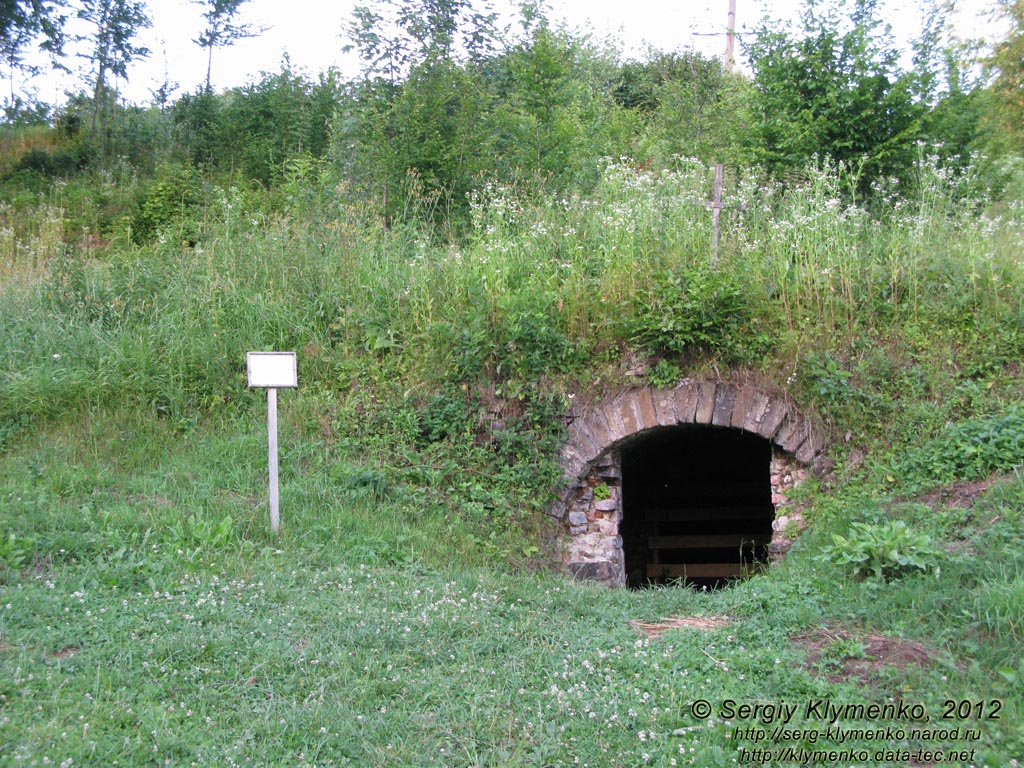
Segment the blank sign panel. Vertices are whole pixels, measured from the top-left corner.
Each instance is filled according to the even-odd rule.
[[[248,386],[252,388],[297,388],[297,365],[295,352],[247,352]]]

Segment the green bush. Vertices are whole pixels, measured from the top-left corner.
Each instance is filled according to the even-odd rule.
[[[908,486],[917,487],[981,478],[991,473],[1008,471],[1024,462],[1024,404],[1016,403],[1000,414],[949,424],[937,438],[911,450],[892,464],[891,473],[902,477]]]
[[[719,353],[726,357],[736,357],[745,344],[744,327],[752,317],[751,308],[739,282],[734,275],[702,265],[693,265],[654,275],[648,291],[637,296],[634,306],[634,316],[626,323],[631,339],[652,353],[674,355],[700,353]]]
[[[34,148],[25,153],[19,160],[14,171],[30,171],[51,179],[69,177],[86,169],[94,159],[95,153],[90,145],[82,143],[74,144],[48,149]]]
[[[203,200],[203,186],[201,178],[190,166],[167,165],[157,170],[157,180],[144,191],[133,219],[132,238],[137,243],[147,243],[172,230],[175,241],[194,244],[198,236],[200,227],[197,214]]]
[[[432,395],[418,414],[419,430],[418,438],[421,444],[428,444],[438,442],[447,438],[453,438],[466,434],[471,430],[473,418],[478,407],[469,396],[454,387],[447,387],[445,391]]]
[[[851,524],[851,531],[848,536],[833,534],[832,543],[823,548],[821,560],[849,569],[858,580],[870,577],[885,580],[892,580],[913,571],[927,572],[937,568],[940,550],[933,545],[929,536],[912,532],[901,519],[881,524],[856,522]]]

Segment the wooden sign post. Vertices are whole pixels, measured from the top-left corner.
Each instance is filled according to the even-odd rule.
[[[713,269],[717,268],[719,255],[720,223],[722,208],[730,207],[740,210],[745,210],[747,206],[743,204],[727,206],[722,200],[724,173],[724,164],[715,164],[714,169],[714,179],[712,193],[712,199],[703,203],[705,207],[710,208],[712,212],[712,255],[711,264]]]
[[[277,388],[294,388],[298,387],[296,352],[248,352],[247,357],[248,384],[249,388],[266,388],[268,397],[268,453],[269,475],[269,497],[271,530],[276,534],[279,527],[278,472],[277,417]]]

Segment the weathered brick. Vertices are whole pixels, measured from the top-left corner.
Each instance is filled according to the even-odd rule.
[[[618,404],[618,399],[616,399],[604,404],[601,409],[601,414],[608,429],[608,444],[610,445],[620,440],[628,435],[623,426],[619,415]]]
[[[608,561],[591,561],[589,562],[569,562],[569,570],[573,577],[579,580],[602,582],[613,586],[616,578],[615,568],[612,563]]]
[[[549,508],[551,515],[555,518],[560,520],[564,519],[567,513],[567,506],[565,502],[557,499]]]
[[[757,393],[752,387],[741,387],[735,400],[732,415],[730,421],[730,426],[739,429],[743,428],[745,419]]]
[[[759,427],[770,404],[771,400],[768,396],[758,391],[744,419],[742,428],[746,431],[757,433]]]
[[[634,402],[635,408],[640,424],[639,428],[645,430],[658,426],[658,422],[651,391],[648,387],[636,392]]]
[[[607,424],[604,411],[600,409],[597,409],[587,415],[585,420],[595,441],[601,446],[602,452],[611,444],[615,441],[611,431]]]
[[[819,440],[813,431],[809,431],[807,438],[795,452],[795,458],[800,462],[804,464],[811,464],[816,458],[820,450]]]
[[[662,426],[674,426],[677,422],[676,403],[673,390],[656,390],[653,394],[653,401],[656,414],[657,423]]]
[[[578,420],[571,425],[568,430],[568,441],[575,446],[580,457],[586,461],[590,461],[597,457],[602,451],[603,447],[592,433],[586,421],[582,421]]]
[[[730,384],[721,383],[716,387],[715,402],[711,424],[718,426],[730,426],[731,422],[734,405],[737,397],[738,391],[736,387]]]
[[[559,452],[559,463],[563,470],[563,475],[566,479],[573,480],[581,477],[589,465],[579,454],[577,449],[573,445],[566,443]]]
[[[620,419],[624,432],[624,436],[630,436],[642,430],[642,424],[636,406],[636,392],[629,392],[618,401],[616,409]]]
[[[701,382],[699,386],[700,391],[695,414],[695,422],[701,424],[710,424],[713,416],[717,386],[716,382]]]
[[[777,398],[772,398],[763,418],[756,431],[762,437],[769,440],[773,439],[790,412],[789,406],[784,400]]]
[[[791,453],[795,453],[807,438],[809,434],[808,427],[806,421],[798,417],[794,416],[780,429],[775,442],[784,450]]]
[[[694,421],[696,407],[700,392],[699,387],[695,381],[687,379],[682,382],[673,390],[676,403],[676,409],[677,423],[693,423]]]
[[[794,416],[786,418],[780,426],[774,437],[774,443],[781,449],[789,453],[789,449],[786,448],[784,444],[791,444],[795,434],[797,434],[799,427],[799,420]]]

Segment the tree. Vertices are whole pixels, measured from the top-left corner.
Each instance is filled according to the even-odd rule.
[[[800,37],[771,25],[761,25],[747,51],[754,76],[751,111],[751,152],[754,158],[778,175],[824,156],[845,165],[858,176],[863,190],[878,176],[903,176],[911,164],[920,130],[921,106],[914,98],[917,84],[913,73],[902,72],[887,28],[881,28],[876,0],[853,0],[852,9],[845,18],[840,12],[847,4],[845,0],[823,7],[821,0],[806,0],[800,17],[804,32]]]
[[[696,156],[709,164],[735,160],[737,137],[743,127],[741,103],[748,83],[744,77],[728,73],[720,59],[707,57],[697,52],[667,53],[652,51],[644,62],[629,62],[620,68],[613,95],[619,104],[640,114],[643,122],[642,157],[666,165],[674,155]]]
[[[63,0],[0,0],[0,52],[12,75],[14,71],[26,68],[22,57],[26,48],[34,47],[49,55],[55,64],[63,54],[64,36],[63,26],[66,19],[60,12],[64,6]],[[29,67],[34,73],[39,67]]]
[[[482,152],[481,119],[485,106],[479,70],[494,50],[494,13],[473,11],[469,0],[386,0],[371,7],[358,6],[345,30],[351,42],[345,50],[357,50],[364,63],[363,78],[354,84],[349,98],[338,116],[338,139],[343,151],[337,153],[354,189],[379,202],[386,227],[409,200],[397,193],[404,191],[418,204],[427,203],[432,216],[447,223],[454,207],[464,207],[474,165],[472,160]]]
[[[26,66],[23,56],[26,49],[36,48],[49,54],[55,66],[63,53],[64,36],[63,27],[65,19],[60,13],[63,3],[44,0],[0,0],[0,54],[8,70],[10,93],[5,109],[5,121],[7,128],[4,132],[2,155],[3,164],[7,161],[11,125],[25,109],[26,105],[22,96],[15,92],[15,73],[27,71],[34,74],[38,68]]]
[[[1024,154],[1024,0],[997,0],[1000,13],[1010,26],[1006,38],[996,44],[987,62],[994,73],[991,89],[992,97],[989,120],[994,126],[994,132],[998,137],[997,144],[1003,144],[1006,151]]]
[[[92,124],[93,133],[100,127],[102,136],[106,129],[106,121],[111,95],[108,91],[107,82],[108,75],[127,79],[127,66],[137,58],[145,58],[150,52],[144,47],[136,45],[135,38],[140,31],[151,26],[151,21],[146,12],[144,3],[133,0],[82,0],[77,16],[94,30],[86,37],[92,44],[91,62],[95,69]],[[101,154],[105,154],[105,139],[101,137]]]
[[[582,41],[561,30],[552,29],[546,17],[531,17],[528,8],[523,22],[525,37],[496,62],[499,71],[497,101],[492,115],[490,144],[496,167],[509,179],[525,174],[563,188],[578,180],[581,161],[591,148],[586,140],[589,131],[600,126],[598,115],[587,114],[593,108],[611,106],[613,100],[610,91],[605,99],[594,87],[595,79],[588,70],[597,65],[596,58]]]
[[[217,47],[227,47],[242,39],[255,37],[265,31],[265,27],[258,27],[251,24],[236,24],[234,20],[241,6],[250,0],[193,0],[194,4],[205,7],[204,17],[206,24],[205,28],[193,42],[207,50],[206,88],[210,89],[213,50]]]
[[[17,111],[21,105],[21,98],[14,92],[14,75],[19,71],[35,74],[39,71],[39,66],[27,66],[23,58],[24,50],[36,48],[50,56],[51,62],[60,68],[59,60],[63,54],[65,17],[60,12],[63,8],[63,0],[0,0],[0,53],[7,67],[11,91],[8,109]]]

